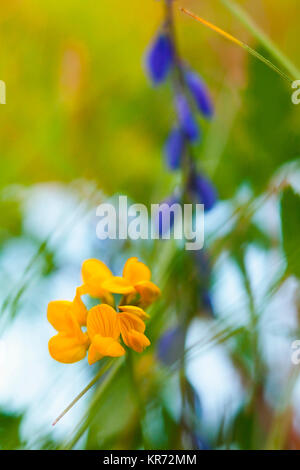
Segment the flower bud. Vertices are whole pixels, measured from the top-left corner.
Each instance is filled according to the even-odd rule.
[[[181,128],[183,132],[190,141],[193,142],[198,140],[200,136],[199,128],[195,119],[192,113],[189,105],[186,99],[183,95],[178,95],[176,98],[176,105],[178,116],[179,123]]]
[[[182,158],[184,150],[184,136],[182,132],[179,128],[173,128],[168,137],[166,142],[164,152],[165,150],[166,161],[168,166],[171,170],[175,170],[180,168]]]
[[[189,184],[189,190],[192,195],[197,199],[200,204],[204,204],[204,210],[207,211],[211,210],[217,201],[217,193],[215,188],[209,179],[208,179],[201,174],[193,174],[190,179]]]
[[[155,39],[151,45],[146,56],[146,68],[149,76],[152,81],[155,85],[159,84],[165,80],[171,68],[173,61],[174,52],[173,51],[173,46],[170,37],[164,33],[160,33]]]
[[[207,87],[198,74],[197,74],[188,70],[185,74],[186,83],[193,97],[197,107],[202,114],[207,118],[211,118],[213,114],[213,107],[212,103]]]

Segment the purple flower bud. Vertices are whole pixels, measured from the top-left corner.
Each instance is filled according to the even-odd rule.
[[[179,168],[181,163],[181,159],[184,151],[184,136],[181,130],[175,127],[170,133],[168,137],[165,145],[165,149],[166,161],[168,166],[171,170],[175,170]]]
[[[146,67],[149,75],[153,83],[156,85],[164,81],[168,74],[172,65],[174,55],[172,42],[169,36],[165,34],[160,33],[155,39],[151,45],[146,55]]]
[[[197,433],[193,434],[193,439],[194,447],[199,450],[210,450],[211,448],[206,440],[202,436]]]
[[[209,291],[207,290],[206,290],[202,292],[202,300],[203,306],[207,311],[213,315],[214,315],[214,310],[211,295]]]
[[[207,211],[211,210],[217,201],[217,193],[215,188],[211,182],[201,174],[193,174],[190,179],[189,184],[189,188],[192,194],[198,199],[199,203],[204,204],[204,210]]]
[[[182,329],[177,326],[165,332],[158,343],[157,356],[162,363],[166,365],[171,365],[178,360],[181,356],[183,352],[185,339],[184,338],[184,333]]]
[[[158,232],[160,237],[169,232],[172,228],[174,224],[174,211],[171,206],[179,204],[179,198],[172,194],[170,197],[160,203],[159,207],[159,211],[157,215],[156,226],[157,224]]]
[[[199,139],[200,135],[199,128],[195,119],[191,111],[188,103],[185,97],[179,94],[176,98],[176,105],[178,116],[179,122],[182,130],[188,139],[193,142]]]
[[[200,76],[193,72],[187,71],[185,74],[186,83],[191,93],[200,112],[207,118],[211,118],[213,114],[213,107],[211,99],[209,93],[205,84],[200,77]]]
[[[193,256],[195,260],[197,269],[199,274],[199,278],[206,277],[204,278],[209,278],[211,274],[211,264],[210,259],[207,253],[203,250],[198,250],[193,252]]]

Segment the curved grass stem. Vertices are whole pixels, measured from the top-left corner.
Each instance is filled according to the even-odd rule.
[[[64,410],[55,420],[52,424],[53,426],[57,424],[57,423],[79,400],[81,398],[85,395],[100,378],[111,366],[113,361],[111,360],[101,368],[94,378],[75,398]]]
[[[280,69],[272,62],[250,47],[250,46],[223,30],[217,26],[187,10],[185,8],[181,8],[181,11],[219,34],[242,48],[262,62],[274,71],[291,84],[294,80],[287,75],[287,74]]]
[[[109,373],[105,376],[103,380],[95,392],[90,405],[87,410],[79,426],[75,431],[74,435],[68,440],[59,448],[62,450],[71,450],[82,436],[92,422],[94,417],[96,413],[98,403],[102,396],[105,392],[124,362],[124,355],[123,357],[110,361],[111,368]]]
[[[277,61],[280,64],[284,67],[295,80],[300,78],[300,71],[297,67],[278,47],[253,20],[249,15],[242,7],[231,0],[220,0],[223,5],[233,14],[237,17],[240,22],[246,27],[257,40]]]

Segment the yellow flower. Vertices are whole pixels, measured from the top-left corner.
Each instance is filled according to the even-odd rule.
[[[119,308],[119,310],[133,314],[137,316],[143,320],[149,319],[151,317],[141,308],[136,306],[128,305],[120,305]]]
[[[104,263],[96,259],[87,259],[82,266],[82,272],[83,284],[77,288],[75,297],[73,301],[54,301],[49,303],[47,315],[49,321],[58,333],[49,340],[49,353],[55,360],[65,363],[71,363],[79,361],[85,357],[88,349],[88,364],[93,364],[105,356],[118,357],[125,354],[125,350],[120,343],[120,335],[125,345],[138,352],[142,352],[151,343],[145,335],[145,321],[149,316],[143,309],[154,301],[160,293],[159,288],[150,281],[151,273],[148,267],[133,256],[126,261],[123,271],[123,277],[114,276]],[[100,298],[103,303],[94,307],[88,312],[80,297],[86,293],[93,297]],[[118,314],[112,306],[114,302],[113,293],[123,294]],[[87,333],[82,331],[81,326],[87,326]]]
[[[154,302],[160,294],[160,290],[154,283],[150,281],[151,277],[151,272],[149,268],[135,257],[131,257],[126,261],[123,271],[123,277],[113,276],[108,276],[106,280],[102,283],[102,288],[112,293],[117,293],[126,295],[126,303],[130,303],[134,301],[137,295],[139,294],[138,306],[145,308]]]
[[[113,305],[113,298],[110,292],[104,289],[102,285],[104,281],[113,276],[113,275],[107,266],[102,262],[96,259],[91,258],[83,262],[82,269],[82,273],[83,285],[78,288],[77,291],[78,295],[90,294],[90,296],[102,299],[107,304]]]
[[[110,305],[102,304],[92,308],[88,313],[87,322],[87,329],[91,344],[88,353],[88,360],[89,364],[93,364],[105,356],[118,357],[125,354],[125,349],[119,344],[120,328],[116,312]]]
[[[118,319],[120,327],[122,338],[125,344],[137,352],[142,352],[145,348],[151,344],[148,338],[144,334],[145,328],[145,324],[142,318],[147,318],[148,316],[143,310],[137,307],[131,306],[121,306],[119,307],[122,312],[117,314]]]
[[[50,355],[56,360],[63,363],[73,363],[81,360],[86,356],[86,352],[89,346],[89,339],[86,333],[82,333],[81,326],[86,325],[87,311],[79,296],[76,296],[73,302],[67,301],[51,301],[48,306],[47,317],[52,326],[58,331],[58,334],[52,337],[49,341],[48,345]]]

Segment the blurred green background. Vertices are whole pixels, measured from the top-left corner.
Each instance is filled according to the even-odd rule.
[[[198,162],[217,187],[221,202],[206,218],[206,248],[213,272],[199,281],[195,260],[174,243],[104,242],[97,241],[95,209],[101,201],[126,193],[132,201],[146,204],[157,203],[169,195],[178,182],[178,175],[167,172],[161,150],[174,118],[170,85],[153,89],[144,71],[144,53],[162,20],[162,1],[148,0],[56,1],[13,0],[1,3],[0,28],[1,53],[0,78],[6,82],[6,105],[0,105],[1,170],[0,175],[1,310],[0,315],[0,449],[9,448],[241,448],[300,448],[300,428],[298,367],[291,362],[291,342],[299,337],[299,262],[300,107],[291,103],[291,87],[266,66],[178,11],[182,5],[230,32],[269,58],[268,53],[220,0],[178,0],[175,4],[177,34],[182,56],[205,79],[215,103],[216,115],[211,123],[202,123],[204,140],[194,151]],[[50,423],[86,384],[98,369],[81,363],[70,366],[56,363],[48,356],[47,343],[52,331],[45,318],[49,300],[73,298],[74,287],[80,283],[80,265],[85,258],[98,257],[119,273],[125,259],[131,255],[140,257],[152,267],[154,281],[162,287],[162,300],[153,308],[150,329],[152,347],[141,356],[134,355],[103,391],[100,386],[83,399],[53,430]],[[298,0],[247,0],[238,2],[296,65],[300,67],[299,42],[300,5]],[[170,368],[157,360],[157,348],[163,333],[184,324],[186,330],[185,349],[195,344],[194,356]],[[200,287],[208,282],[213,301],[214,317],[195,299]],[[281,191],[280,182],[295,188]],[[128,372],[129,366],[134,370],[135,382]]]

